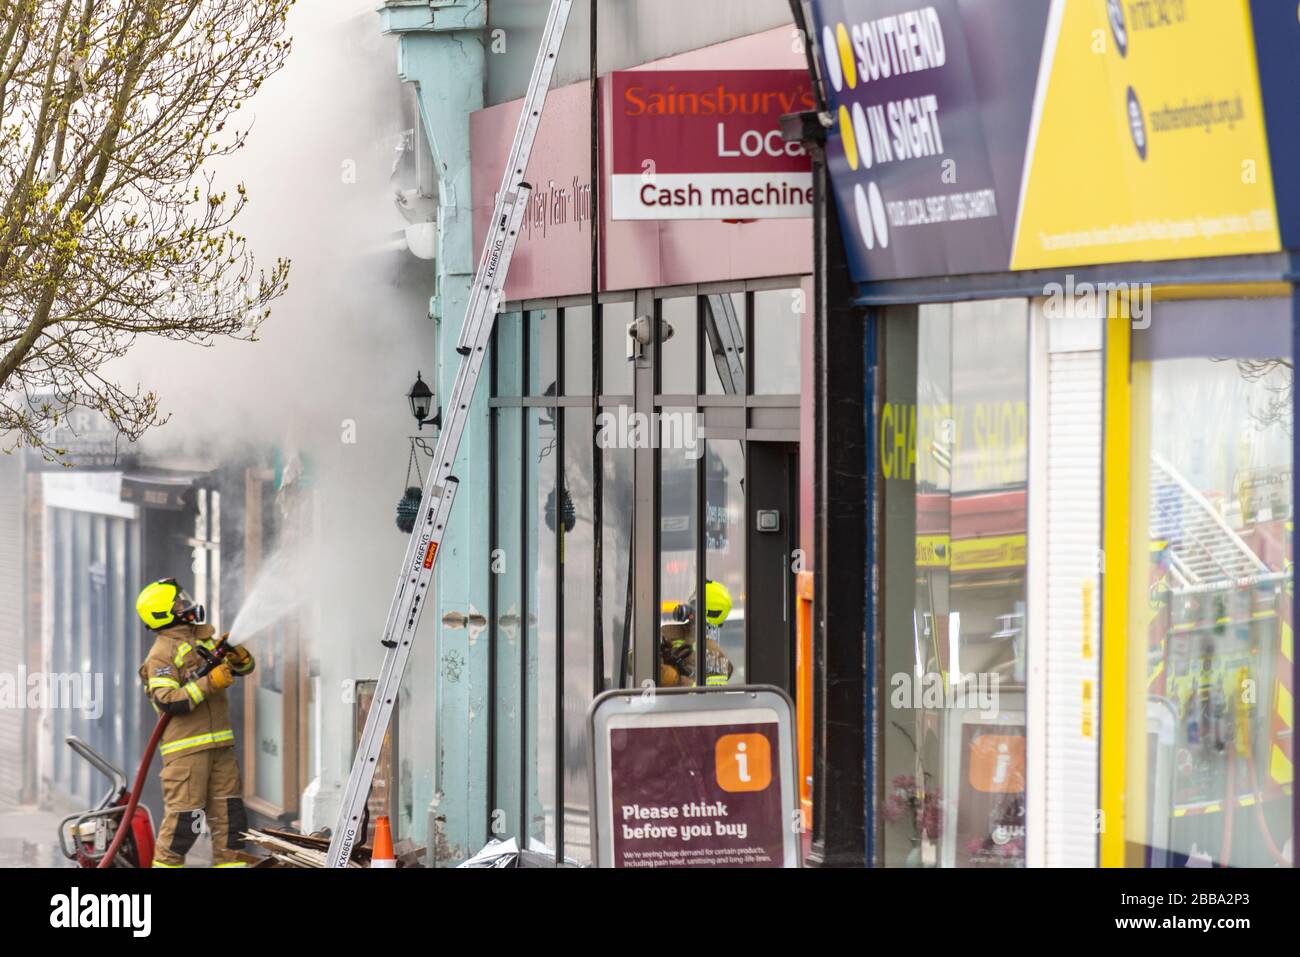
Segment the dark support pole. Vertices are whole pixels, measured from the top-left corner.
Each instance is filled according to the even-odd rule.
[[[633,554],[634,612],[632,686],[640,688],[658,683],[659,616],[659,533],[660,505],[658,492],[659,472],[659,450],[655,448],[637,448],[633,450],[634,466]],[[650,290],[637,292],[635,314],[639,323],[643,319],[651,325],[650,342],[643,347],[641,357],[635,361],[634,410],[644,416],[643,421],[654,421],[659,359],[658,334],[661,308]]]
[[[555,653],[554,688],[555,712],[554,716],[555,822],[556,832],[555,865],[560,866],[564,859],[565,847],[565,659],[565,530],[563,518],[563,503],[567,485],[567,461],[566,408],[560,400],[567,390],[564,364],[566,309],[554,309],[556,329],[555,349],[557,376],[553,409],[556,439],[554,451],[555,458],[554,509],[556,583],[555,588],[555,622],[554,639]]]
[[[854,288],[849,276],[834,202],[827,196],[825,166],[818,158],[814,173],[819,225],[816,230],[817,256],[815,395],[814,574],[814,692],[813,835],[809,863],[814,866],[864,866],[868,861],[868,823],[874,814],[867,782],[872,719],[870,665],[872,657],[868,585],[871,575],[868,531],[872,516],[867,427],[870,412],[867,349],[870,326],[861,310],[853,306]]]
[[[875,793],[872,748],[874,720],[874,596],[867,585],[873,578],[870,526],[874,516],[870,435],[874,375],[873,328],[865,312],[854,305],[857,291],[849,274],[837,209],[831,194],[825,154],[826,102],[817,64],[817,38],[804,0],[789,0],[794,21],[803,37],[819,111],[782,118],[787,138],[803,140],[813,159],[814,201],[814,450],[813,755],[813,830],[808,865],[860,867],[871,864]]]
[[[496,809],[501,806],[498,791],[497,739],[498,725],[497,706],[499,651],[500,618],[498,576],[489,573],[488,618],[489,626],[487,700],[491,703],[487,710],[487,784],[485,795],[487,801],[485,842],[497,836],[493,831]],[[500,464],[498,456],[499,444],[499,411],[489,408],[488,432],[489,440],[489,568],[492,568],[492,555],[501,544],[499,500]],[[489,358],[489,397],[496,398],[499,392],[499,345],[501,337],[499,324],[494,331]]]
[[[520,596],[519,655],[519,717],[520,736],[519,767],[519,805],[518,834],[521,847],[526,847],[532,833],[529,813],[530,775],[529,750],[528,745],[532,721],[528,711],[535,705],[528,692],[530,647],[537,642],[536,628],[530,622],[530,576],[529,561],[519,561]],[[529,459],[532,449],[529,439],[532,409],[524,406],[521,410],[519,426],[520,461],[523,471],[519,485],[520,521],[517,530],[517,555],[528,557],[529,486],[528,475]],[[523,308],[521,315],[519,351],[521,366],[521,395],[528,395],[531,379],[530,331],[531,312]]]
[[[605,691],[603,591],[604,549],[603,536],[603,453],[600,445],[599,396],[602,391],[603,322],[599,299],[600,289],[601,195],[600,160],[600,105],[598,71],[598,0],[589,0],[590,12],[590,184],[589,214],[591,269],[591,314],[593,350],[591,380],[592,393],[593,507],[593,566],[594,584],[593,607],[593,697]]]
[[[695,461],[695,503],[694,514],[696,573],[694,611],[695,685],[704,686],[706,678],[706,615],[707,609],[706,586],[707,541],[706,536],[707,492],[706,479],[708,440],[702,440],[701,455]],[[703,391],[703,373],[705,349],[707,342],[704,332],[704,298],[697,296],[695,300],[696,312],[695,330],[696,351],[695,391]],[[697,407],[693,412],[699,416],[702,411]]]

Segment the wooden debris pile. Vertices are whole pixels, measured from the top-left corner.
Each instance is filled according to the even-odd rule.
[[[302,834],[298,832],[267,828],[244,831],[245,840],[270,855],[255,866],[264,867],[324,868],[330,842],[328,838]],[[395,846],[398,867],[421,867],[420,859],[426,850],[422,847],[418,848],[408,839],[404,839]],[[371,846],[365,845],[354,848],[348,866],[352,868],[366,868],[370,866]]]
[[[324,868],[329,844],[329,839],[300,834],[295,832],[265,828],[261,829],[251,829],[243,834],[247,842],[266,851],[270,856],[258,866],[305,868]],[[363,868],[369,866],[370,848],[366,846],[354,849],[348,867],[353,868]]]

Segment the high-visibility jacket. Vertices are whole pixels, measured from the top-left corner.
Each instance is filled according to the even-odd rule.
[[[216,643],[212,626],[177,624],[158,630],[156,639],[138,673],[155,712],[171,714],[171,719],[163,734],[159,750],[164,766],[178,756],[209,749],[234,746],[226,689],[214,689],[209,676],[194,677],[206,662],[195,648],[202,647],[212,651]],[[242,676],[248,674],[255,668],[251,654],[243,668],[231,669]]]
[[[693,637],[686,637],[683,630],[683,634],[661,635],[661,685],[693,686],[695,682],[695,643]],[[712,626],[706,626],[705,659],[705,684],[709,686],[727,685],[735,668],[717,639],[718,629]]]

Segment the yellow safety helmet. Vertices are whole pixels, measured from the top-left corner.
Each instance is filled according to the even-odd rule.
[[[147,585],[137,597],[136,610],[144,624],[151,630],[156,630],[169,626],[178,620],[188,623],[203,623],[206,617],[204,606],[194,603],[174,579],[162,579]]]
[[[733,604],[732,597],[728,589],[720,583],[709,579],[706,583],[706,620],[709,625],[716,627],[720,626],[728,617],[732,609]]]

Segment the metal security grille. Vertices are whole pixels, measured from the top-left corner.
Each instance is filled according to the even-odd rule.
[[[136,670],[145,651],[133,604],[140,575],[139,523],[125,518],[51,507],[47,512],[50,551],[49,584],[50,639],[43,668],[51,689],[57,683],[59,699],[50,710],[50,787],[60,795],[82,803],[102,796],[106,781],[86,762],[78,759],[63,743],[68,735],[77,735],[119,767],[133,767],[143,749],[147,704],[140,690]],[[75,687],[82,696],[79,701],[67,693]]]
[[[1045,864],[1052,867],[1091,867],[1096,865],[1096,832],[1094,824],[1097,803],[1098,711],[1100,636],[1099,588],[1101,564],[1102,353],[1098,350],[1050,352],[1048,369],[1049,381],[1047,540],[1048,544],[1046,733]]]

